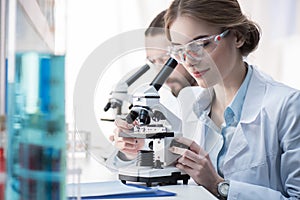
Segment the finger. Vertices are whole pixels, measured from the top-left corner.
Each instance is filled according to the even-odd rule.
[[[136,145],[142,147],[145,145],[145,140],[143,139],[136,139]]]
[[[130,154],[133,155],[137,155],[138,154],[138,150],[126,149],[122,150],[122,152],[126,155]]]
[[[183,159],[188,159],[196,163],[202,164],[200,163],[202,163],[202,159],[206,156],[196,154],[196,153],[190,150],[181,148],[179,147],[171,147],[169,150],[173,153],[183,156],[179,159],[179,161]]]
[[[199,154],[196,153],[190,150],[186,151],[182,155],[183,158],[187,158],[197,163],[201,163],[201,162],[205,157],[205,155]]]
[[[115,123],[116,126],[123,129],[131,129],[135,126],[133,124],[129,124],[124,120],[120,118],[116,118]]]
[[[189,167],[193,169],[193,167],[194,169],[196,165],[200,165],[198,164],[192,160],[189,159],[185,157],[182,157],[178,159],[178,164],[181,164]]]
[[[132,138],[128,138],[118,137],[117,141],[120,142],[126,143],[130,144],[135,145],[138,143],[136,139]]]
[[[124,138],[124,142],[125,141],[129,143],[137,145],[137,146],[144,143],[143,141],[145,141],[143,139],[129,138]]]
[[[189,150],[187,149],[173,146],[169,148],[169,152],[170,151],[175,154],[182,155],[187,151]]]
[[[185,172],[195,180],[194,178],[195,174],[194,176],[195,172],[195,169],[192,168],[187,165],[182,164],[178,163],[177,165],[176,163],[176,167],[181,170]]]
[[[184,154],[183,156],[179,158],[177,162],[188,166],[193,169],[199,169],[199,167],[204,167],[206,163],[207,160],[203,157],[201,158],[200,156],[196,155],[192,152],[190,152],[192,156],[192,159],[190,156],[186,156]]]
[[[189,149],[200,155],[205,156],[206,154],[206,152],[195,142],[194,141],[184,137],[178,137],[174,139],[176,140],[176,141],[186,145],[189,146]]]
[[[109,138],[109,139],[112,143],[115,139],[115,135],[110,135]]]
[[[144,145],[145,141],[144,143],[144,139],[129,138],[122,138],[124,142],[125,142],[137,145],[137,146],[140,145]]]
[[[137,149],[137,148],[136,144],[127,143],[123,141],[118,141],[116,145],[117,145],[117,148],[118,146],[120,150],[131,149],[132,150],[133,149]]]
[[[139,124],[137,120],[136,120],[131,124],[135,125],[139,125]]]
[[[192,172],[193,169],[188,166],[181,163],[177,163],[179,164],[176,164],[176,167],[181,170],[185,171],[186,173],[190,175],[191,173],[192,175],[193,170]]]

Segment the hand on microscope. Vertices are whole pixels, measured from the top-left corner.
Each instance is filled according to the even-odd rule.
[[[177,161],[176,167],[184,171],[193,178],[196,183],[204,187],[208,190],[214,194],[218,194],[217,191],[217,187],[218,183],[224,180],[221,176],[219,176],[214,167],[211,161],[208,153],[199,146],[196,142],[184,137],[179,137],[174,139],[181,145],[175,145],[170,147],[170,151],[181,156]],[[187,146],[190,148],[181,148],[182,144],[183,146]]]
[[[142,149],[143,148],[145,143],[144,139],[128,138],[118,136],[120,135],[118,134],[122,132],[125,133],[131,132],[130,131],[134,126],[137,122],[135,120],[132,125],[128,123],[124,120],[118,117],[115,121],[115,125],[118,127],[114,130],[114,134],[109,137],[110,140],[113,141],[115,146],[121,153],[118,154],[119,158],[126,161],[135,159],[138,155],[138,151]]]

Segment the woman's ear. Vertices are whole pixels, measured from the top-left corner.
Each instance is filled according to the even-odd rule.
[[[238,31],[234,31],[235,41],[235,46],[238,48],[242,47],[245,42],[245,37]]]

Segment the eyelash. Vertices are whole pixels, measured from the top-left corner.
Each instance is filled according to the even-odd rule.
[[[203,41],[200,45],[199,43],[194,45],[198,45],[194,48],[196,48],[200,46],[203,48],[208,47],[206,46],[210,46],[208,45],[212,42],[208,40],[207,41]]]

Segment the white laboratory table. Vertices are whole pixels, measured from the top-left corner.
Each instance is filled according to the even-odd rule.
[[[74,160],[73,158],[72,168],[81,168],[81,172],[80,181],[81,183],[94,182],[100,182],[107,181],[118,180],[117,174],[110,171],[104,165],[99,162],[99,159],[91,157],[87,157],[89,158],[84,158],[76,159],[74,164]],[[216,198],[203,187],[196,185],[191,179],[188,185],[184,185],[180,184],[176,185],[160,186],[159,189],[167,191],[176,193],[176,196],[165,197],[161,197],[133,198],[120,198],[119,200],[148,200],[158,200],[162,199],[173,200],[183,200],[181,199],[188,200],[198,199],[205,200],[216,200]],[[79,180],[73,175],[68,175],[68,183],[75,183]]]

